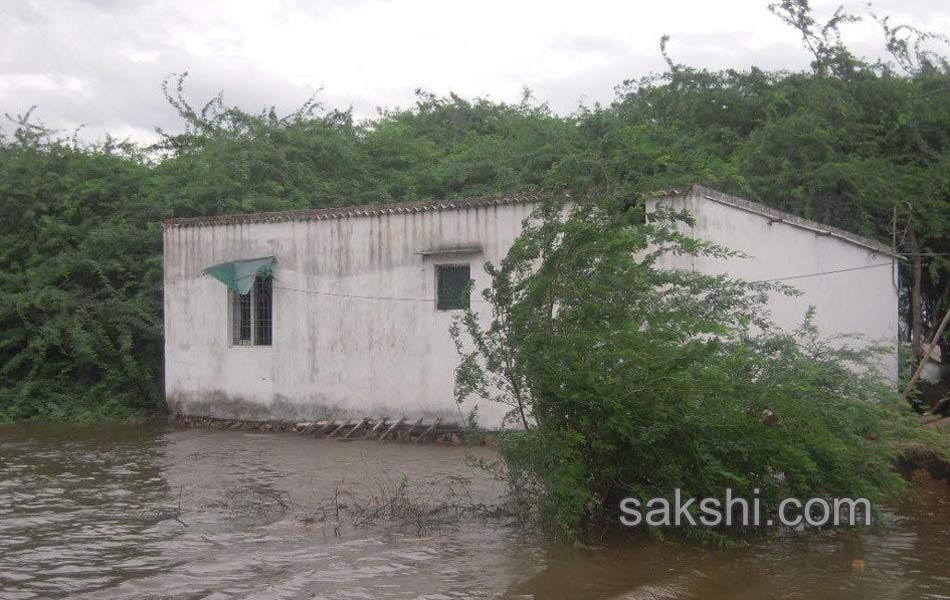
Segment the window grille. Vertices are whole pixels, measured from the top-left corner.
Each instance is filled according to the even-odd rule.
[[[252,331],[251,324],[252,320],[251,307],[251,293],[241,295],[231,290],[232,312],[232,326],[233,330],[232,341],[234,345],[252,345]]]
[[[254,345],[271,345],[272,339],[272,279],[269,277],[265,278],[256,278],[253,290],[254,296],[255,328]]]
[[[461,310],[470,308],[470,283],[471,279],[470,266],[466,265],[436,265],[437,281],[437,310]]]
[[[246,294],[241,295],[233,291],[230,293],[231,311],[232,344],[239,346],[262,345],[268,346],[272,344],[273,303],[272,298],[272,279],[268,277],[257,277],[251,290]]]

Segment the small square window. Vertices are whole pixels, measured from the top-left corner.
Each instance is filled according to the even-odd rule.
[[[462,310],[470,308],[470,285],[471,281],[470,266],[466,265],[436,265],[437,285],[437,310]]]

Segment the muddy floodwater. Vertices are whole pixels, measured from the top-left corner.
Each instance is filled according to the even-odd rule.
[[[199,598],[218,599],[365,598],[419,599],[506,598],[566,599],[950,598],[950,493],[944,483],[923,487],[918,499],[889,511],[879,526],[869,530],[774,537],[723,551],[672,543],[630,542],[592,551],[545,548],[537,535],[494,511],[504,490],[471,463],[494,458],[490,449],[356,441],[315,440],[292,435],[138,427],[34,427],[0,428],[0,599],[55,598]]]

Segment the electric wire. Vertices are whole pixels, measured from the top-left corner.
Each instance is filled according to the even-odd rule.
[[[402,302],[425,302],[432,303],[436,302],[436,298],[426,298],[408,297],[363,295],[302,288],[275,284],[274,288],[317,295],[350,299]],[[840,269],[787,276],[747,282],[751,283],[769,283],[815,277],[855,271],[886,266],[890,268],[891,262]],[[472,298],[471,303],[489,303],[485,300]]]

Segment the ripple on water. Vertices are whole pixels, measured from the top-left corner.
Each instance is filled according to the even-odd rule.
[[[674,544],[627,544],[592,553],[545,551],[523,531],[475,520],[420,533],[377,522],[358,529],[341,522],[326,503],[339,493],[373,495],[407,475],[411,486],[423,486],[426,494],[445,494],[462,477],[474,501],[496,502],[502,492],[497,483],[467,466],[465,449],[418,445],[337,442],[289,436],[194,430],[36,427],[0,429],[0,599],[38,598],[250,598],[271,600],[305,598],[490,598],[506,592],[544,599],[668,598],[739,599],[779,596],[809,598],[947,598],[950,588],[943,557],[950,542],[947,490],[938,487],[917,506],[903,507],[876,530],[768,539],[723,552]],[[473,449],[482,457],[491,457],[491,450]]]

